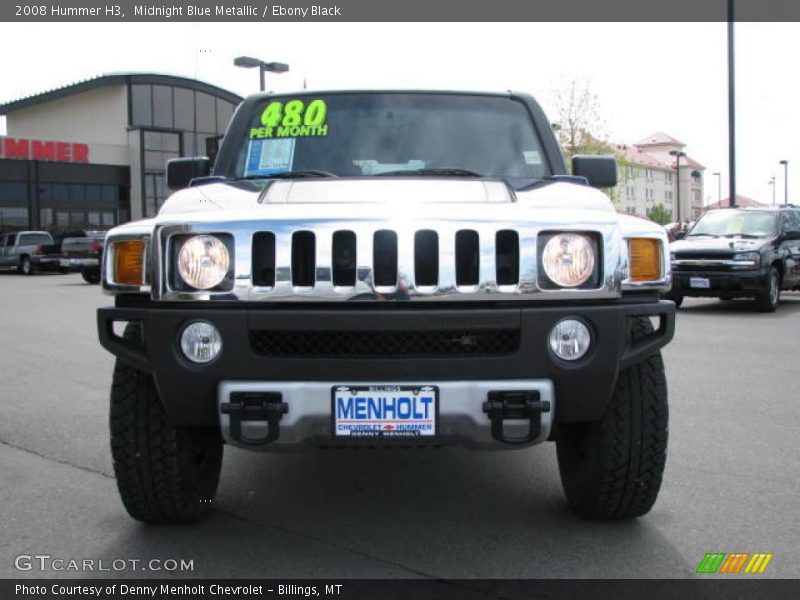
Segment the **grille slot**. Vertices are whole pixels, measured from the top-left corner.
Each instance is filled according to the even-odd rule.
[[[515,285],[519,283],[519,236],[517,232],[512,230],[501,230],[496,233],[495,245],[496,251],[496,279],[497,285]]]
[[[388,230],[380,230],[375,232],[373,239],[373,271],[374,285],[381,287],[394,287],[397,285],[398,273],[398,258],[397,235],[394,231]]]
[[[350,231],[337,231],[333,233],[332,242],[332,260],[333,286],[349,287],[354,286],[356,282],[357,256],[356,243],[356,236],[354,232]]]
[[[275,287],[275,235],[271,232],[256,232],[253,237],[251,266],[252,272],[253,284],[257,286]]]
[[[309,231],[296,231],[292,237],[292,249],[291,266],[292,284],[296,287],[313,287],[315,282],[316,240],[315,235]]]
[[[479,247],[479,236],[476,230],[460,230],[456,233],[455,244],[456,282],[458,286],[477,286],[479,282],[480,256]]]
[[[686,259],[691,260],[727,260],[732,259],[735,253],[733,252],[703,253],[693,252],[686,253],[682,253],[675,255],[678,260]]]
[[[421,230],[416,232],[415,237],[415,256],[414,260],[415,268],[415,284],[418,286],[437,286],[439,277],[439,245],[438,234],[432,230]]]
[[[513,354],[518,350],[520,342],[520,329],[458,329],[456,330],[390,331],[295,331],[257,330],[250,332],[251,347],[255,353],[262,356],[281,357],[361,357],[399,358],[413,356],[493,356]]]

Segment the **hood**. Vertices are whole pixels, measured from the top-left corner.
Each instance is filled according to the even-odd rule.
[[[689,253],[728,254],[735,252],[757,251],[769,241],[763,238],[756,239],[699,237],[696,239],[686,239],[673,242],[670,246],[670,251],[677,254]]]
[[[253,182],[215,183],[184,189],[171,195],[161,208],[158,215],[172,215],[179,213],[208,212],[265,208],[276,205],[323,204],[375,204],[390,205],[395,209],[402,206],[429,204],[509,205],[519,209],[533,208],[594,210],[614,213],[614,207],[606,195],[590,187],[563,182],[554,182],[516,193],[503,182],[499,180],[378,178],[344,179],[278,180],[266,185],[257,184]]]

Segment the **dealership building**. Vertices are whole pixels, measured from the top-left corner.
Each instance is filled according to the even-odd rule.
[[[1,104],[0,115],[6,115],[7,136],[0,136],[0,231],[28,229],[58,232],[80,229],[105,229],[122,222],[154,215],[166,197],[165,163],[169,159],[181,156],[213,155],[235,109],[242,98],[224,89],[188,78],[153,73],[117,73],[103,76]]]

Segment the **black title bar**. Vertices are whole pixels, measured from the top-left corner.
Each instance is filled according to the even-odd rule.
[[[288,1],[254,0],[166,0],[162,1],[110,0],[62,0],[34,1],[13,0],[0,3],[0,20],[15,22],[66,22],[71,21],[98,22],[189,21],[229,22],[309,21],[324,22],[492,22],[514,21],[539,22],[545,21],[639,22],[722,22],[727,20],[728,0],[408,0],[383,1],[377,0]],[[800,21],[800,3],[793,0],[734,0],[736,21]]]
[[[128,580],[98,579],[54,579],[0,580],[0,598],[7,600],[29,598],[67,600],[95,599],[100,600],[223,600],[227,599],[326,600],[488,600],[492,599],[517,600],[574,598],[584,600],[617,600],[633,598],[652,600],[672,600],[686,598],[694,600],[751,600],[793,600],[800,595],[800,583],[796,580],[771,580],[747,578],[716,580],[713,576],[691,580],[537,580],[470,579],[450,580],[439,579],[391,580],[343,579],[339,580],[275,580],[146,579]]]

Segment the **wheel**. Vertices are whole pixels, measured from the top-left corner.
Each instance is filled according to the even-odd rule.
[[[777,269],[773,265],[770,269],[767,281],[767,288],[757,296],[755,302],[759,311],[764,312],[774,312],[780,301],[780,285],[781,287],[780,275]]]
[[[26,275],[32,275],[34,272],[34,266],[29,256],[22,256],[20,260],[19,268],[18,269],[21,274]]]
[[[558,426],[557,455],[562,484],[570,506],[577,514],[585,518],[605,520],[631,519],[646,514],[654,504],[660,488],[665,465],[668,433],[668,410],[666,377],[660,353],[656,353],[639,363],[620,372],[604,417],[598,422],[564,425]],[[632,333],[634,337],[642,337],[653,330],[649,318],[635,320]]]
[[[81,269],[81,274],[85,282],[89,284],[99,284],[101,278],[99,269],[91,268]]]
[[[218,429],[175,427],[169,423],[151,376],[117,360],[114,371],[111,391],[110,424],[112,457],[120,496],[129,516],[146,523],[170,524],[198,521],[207,510],[216,492],[221,468],[223,445]],[[130,323],[123,334],[126,339],[141,339],[139,324]]]

